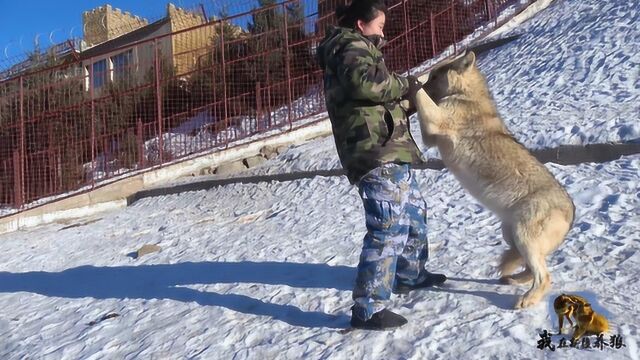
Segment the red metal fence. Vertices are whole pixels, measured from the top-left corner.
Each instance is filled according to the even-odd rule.
[[[50,66],[0,82],[0,208],[24,209],[36,200],[74,191],[90,189],[113,177],[166,164],[196,153],[229,146],[243,138],[277,129],[290,129],[302,119],[325,111],[322,89],[322,75],[315,61],[315,48],[324,36],[326,26],[334,22],[333,10],[340,0],[328,0],[310,5],[302,0],[289,0],[278,4],[166,34],[143,30],[131,34],[128,43],[119,38],[81,53],[79,57],[58,65],[51,58]],[[512,4],[527,5],[513,0],[390,0],[385,33],[389,41],[384,50],[388,65],[393,71],[404,72],[439,54],[480,27],[493,25],[502,9]],[[163,23],[152,23],[161,32]]]

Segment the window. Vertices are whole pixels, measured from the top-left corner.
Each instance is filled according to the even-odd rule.
[[[94,89],[100,88],[106,84],[108,77],[107,61],[108,60],[104,59],[93,63],[93,83]]]
[[[113,78],[114,82],[119,82],[129,80],[131,73],[131,67],[133,64],[133,51],[134,50],[130,49],[114,56],[111,59],[113,66]]]

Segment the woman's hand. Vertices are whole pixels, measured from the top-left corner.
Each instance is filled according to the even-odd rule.
[[[413,75],[408,75],[406,78],[408,82],[409,87],[406,96],[410,99],[414,99],[417,92],[419,90],[423,87],[423,83],[419,81],[417,77]]]

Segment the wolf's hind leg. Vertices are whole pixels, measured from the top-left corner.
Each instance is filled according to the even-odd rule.
[[[548,271],[545,257],[558,248],[560,244],[564,241],[566,235],[570,228],[570,218],[562,210],[554,209],[536,216],[536,211],[531,209],[540,208],[541,204],[537,204],[531,204],[529,211],[522,214],[521,219],[530,219],[524,220],[517,227],[515,233],[516,239],[515,244],[523,257],[527,266],[531,271],[533,278],[533,283],[531,289],[520,299],[516,305],[517,308],[524,308],[538,303],[542,297],[546,294],[550,287],[551,283],[551,277]]]
[[[532,286],[523,296],[519,298],[515,306],[517,308],[525,308],[537,304],[548,291],[550,287],[551,281],[550,275],[547,269],[546,258],[547,253],[543,247],[545,234],[540,225],[545,223],[544,219],[527,216],[522,216],[523,221],[514,225],[514,244],[523,258],[527,268],[529,269],[533,278],[533,282]],[[522,278],[526,278],[524,274]]]
[[[499,267],[500,275],[501,275],[500,282],[506,284],[511,283],[510,276],[514,273],[516,269],[523,265],[524,261],[514,244],[512,228],[508,223],[504,222],[502,224],[502,235],[509,248],[503,253]]]
[[[511,276],[515,271],[518,268],[523,265],[523,260],[519,253],[516,249],[512,247],[504,251],[501,260],[499,267],[500,274],[501,276],[501,282],[505,283],[502,279],[504,279]]]
[[[530,283],[533,279],[533,275],[529,268],[526,269],[519,273],[507,276],[501,277],[500,282],[504,284],[508,284],[515,285]]]
[[[543,256],[539,254],[532,254],[529,252],[525,257],[525,261],[531,269],[533,280],[532,286],[523,296],[519,298],[516,304],[516,308],[525,308],[537,304],[548,291],[551,283],[550,276],[547,269],[546,262]]]

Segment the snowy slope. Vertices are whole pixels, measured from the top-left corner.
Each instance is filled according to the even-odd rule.
[[[504,248],[496,219],[465,193],[447,171],[422,170],[415,173],[429,207],[430,269],[446,273],[451,278],[446,287],[392,298],[392,307],[409,319],[409,325],[391,332],[340,331],[348,325],[352,283],[364,229],[364,216],[357,192],[344,177],[322,177],[286,182],[230,185],[207,190],[143,199],[123,210],[71,223],[49,225],[0,236],[0,359],[183,359],[311,359],[552,358],[638,359],[640,308],[637,301],[640,287],[640,154],[609,163],[572,166],[547,165],[573,197],[577,208],[575,226],[560,249],[549,258],[554,288],[542,304],[524,311],[511,310],[517,296],[527,288],[497,284],[495,267]],[[480,61],[511,130],[527,145],[534,146],[576,142],[582,133],[587,142],[606,141],[626,127],[623,139],[638,138],[638,29],[629,26],[638,20],[638,10],[624,1],[582,1],[558,1],[521,27],[527,33],[518,41],[484,55]],[[562,291],[582,294],[612,322],[612,334],[623,335],[625,348],[540,350],[535,347],[541,330],[556,330],[557,323],[549,302]],[[292,148],[253,172],[261,173],[340,167],[331,137]],[[572,63],[570,59],[594,59],[603,47],[629,57],[619,66],[608,56],[600,66],[598,61]],[[144,244],[159,244],[163,251],[135,259],[128,255]],[[578,51],[575,39],[581,36],[588,38]],[[98,321],[111,312],[120,316]],[[550,83],[552,78],[563,78],[564,83]],[[554,50],[550,43],[564,44]],[[530,34],[546,37],[544,42]]]
[[[2,358],[178,358],[198,355],[202,358],[369,358],[423,358],[465,356],[485,359],[488,353],[505,359],[509,353],[518,358],[541,357],[544,353],[535,346],[541,329],[555,329],[555,316],[550,316],[550,302],[559,292],[576,292],[587,296],[598,310],[604,309],[614,325],[613,332],[624,337],[626,349],[556,351],[553,356],[567,359],[585,351],[595,358],[630,358],[637,350],[640,309],[637,302],[640,278],[638,244],[640,196],[640,155],[602,165],[550,166],[575,200],[578,209],[576,224],[564,246],[549,259],[555,283],[547,301],[527,311],[511,310],[516,297],[526,288],[497,285],[495,267],[503,247],[496,219],[463,192],[448,172],[416,171],[416,176],[430,206],[431,269],[443,271],[452,278],[445,288],[393,298],[393,307],[410,320],[409,325],[393,332],[338,332],[347,325],[350,294],[362,235],[364,219],[357,194],[343,177],[317,178],[292,182],[226,186],[210,190],[144,199],[123,211],[107,214],[95,222],[70,228],[63,223],[0,237],[0,329]],[[159,244],[163,251],[134,260],[126,255],[146,243]],[[92,326],[86,325],[111,311],[121,315]]]
[[[640,25],[640,4],[636,1],[607,1],[590,0],[586,1],[557,1],[534,18],[513,32],[524,33],[517,41],[487,55],[479,63],[482,70],[486,75],[495,98],[508,126],[527,147],[536,148],[569,144],[579,144],[628,140],[640,138]]]

